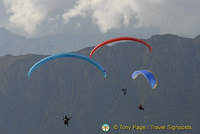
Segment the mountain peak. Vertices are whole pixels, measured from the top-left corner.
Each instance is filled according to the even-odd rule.
[[[200,40],[200,34],[193,39],[195,40]]]
[[[9,31],[5,28],[4,27],[0,27],[0,35],[12,35],[15,34]]]
[[[0,27],[0,32],[8,32],[8,30],[3,27]]]
[[[171,34],[164,34],[162,35],[154,35],[150,37],[152,38],[180,38],[180,36]]]

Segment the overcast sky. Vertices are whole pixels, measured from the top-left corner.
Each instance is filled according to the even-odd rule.
[[[43,36],[56,33],[70,33],[82,35],[86,35],[112,33],[117,33],[125,35],[136,35],[141,38],[150,36],[156,34],[164,34],[166,33],[175,34],[186,37],[194,37],[200,34],[200,0],[122,0],[53,0],[0,0],[0,27],[4,27],[13,32],[24,35],[33,36]]]

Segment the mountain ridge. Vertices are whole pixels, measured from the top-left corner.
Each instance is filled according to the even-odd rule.
[[[87,47],[95,46],[104,41],[115,37],[114,35],[103,35],[99,37],[99,35],[92,35],[91,37],[79,36],[69,33],[51,35],[39,38],[29,38],[15,34],[11,32],[10,32],[4,28],[0,28],[0,47],[1,47],[0,51],[0,55],[12,54],[13,55],[23,55],[31,53],[33,54],[37,54],[41,55],[42,54],[49,55],[57,53],[69,52],[74,51],[78,51]],[[143,40],[147,41],[147,42],[151,40],[158,40],[158,38],[162,39],[167,38],[170,40],[174,38],[184,39],[188,40],[191,38],[186,38],[171,34],[165,34],[161,35],[154,35],[149,38]],[[197,40],[200,35],[192,39],[190,40]]]
[[[200,125],[199,118],[200,109],[199,104],[200,93],[199,89],[200,85],[199,81],[200,77],[199,71],[200,65],[200,51],[199,40],[183,38],[171,35],[173,40],[169,40],[168,35],[156,36],[146,40],[152,47],[152,53],[144,45],[134,42],[120,42],[110,46],[105,46],[94,53],[93,59],[101,64],[105,69],[108,76],[104,79],[100,71],[94,67],[81,60],[69,58],[63,58],[46,63],[39,68],[28,78],[27,74],[29,69],[33,65],[39,60],[48,55],[27,54],[18,56],[6,55],[0,57],[0,125],[0,133],[42,134],[45,133],[51,134],[58,133],[62,134],[67,133],[82,133],[86,134],[102,133],[101,127],[103,123],[107,123],[111,126],[110,133],[122,133],[125,131],[115,130],[111,127],[115,125],[134,125],[132,124],[145,125],[188,125],[192,125],[192,130],[180,131],[182,134],[187,133],[198,134]],[[148,69],[156,74],[158,81],[158,86],[156,90],[152,90],[144,77],[140,76],[134,80],[131,79],[131,75],[135,70]],[[72,118],[69,123],[69,127],[64,126],[61,118],[65,114],[71,114]],[[75,52],[88,56],[93,47],[88,47]],[[122,95],[120,90],[123,87],[128,87],[127,96]],[[152,133],[156,130],[146,130],[144,131],[135,131],[132,133]],[[144,111],[139,111],[138,107],[144,100]],[[177,133],[178,131],[163,130],[158,132],[167,133]]]

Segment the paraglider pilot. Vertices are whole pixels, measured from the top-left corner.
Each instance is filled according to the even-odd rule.
[[[123,95],[126,95],[127,93],[127,88],[122,88],[121,91]]]
[[[142,105],[140,103],[139,108],[139,109],[144,111],[144,109]]]
[[[68,126],[68,123],[71,118],[70,116],[69,119],[66,115],[64,116],[63,117],[64,124]]]

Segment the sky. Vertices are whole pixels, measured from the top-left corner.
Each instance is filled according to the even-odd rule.
[[[69,33],[87,36],[96,34],[103,35],[103,34],[116,33],[126,36],[135,35],[138,37],[149,37],[156,34],[174,34],[185,37],[190,37],[192,38],[200,34],[200,0],[122,0],[124,1],[118,0],[0,0],[0,27],[3,27],[15,33],[26,36],[37,37],[45,36],[50,34]]]

